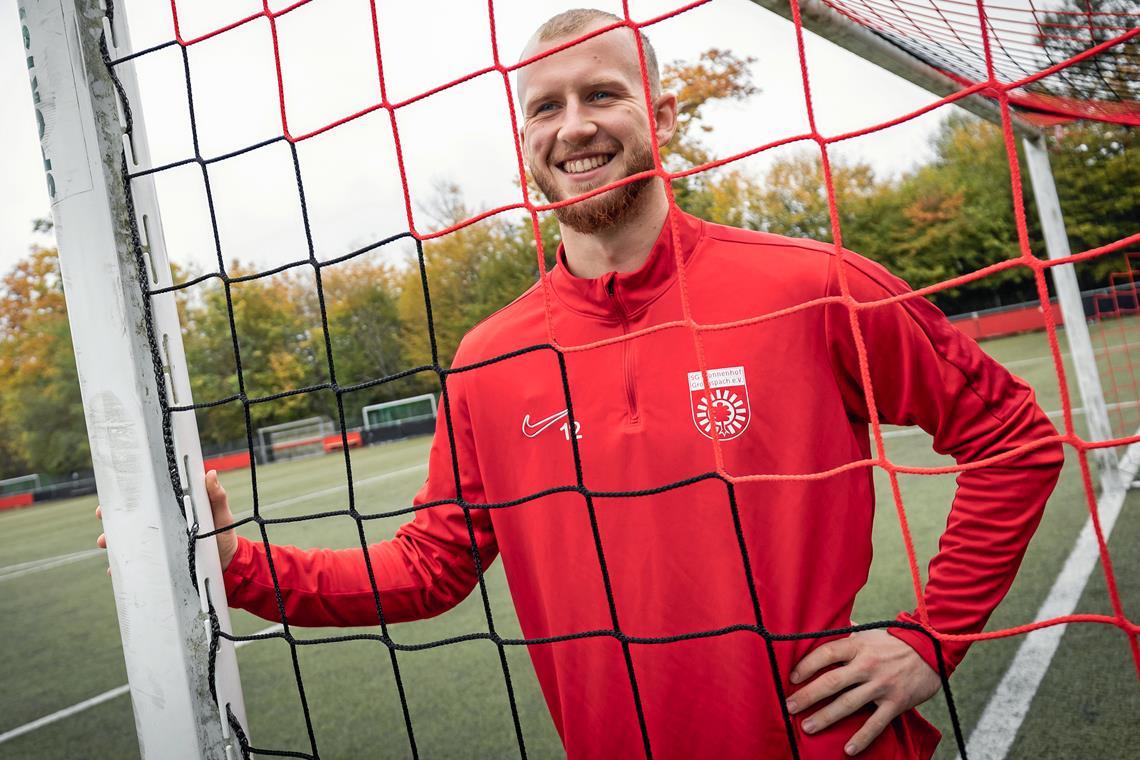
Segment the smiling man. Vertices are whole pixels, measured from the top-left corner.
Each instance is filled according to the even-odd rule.
[[[436,616],[469,595],[480,572],[500,554],[523,632],[537,676],[569,757],[764,758],[803,757],[929,758],[940,737],[912,708],[939,690],[935,647],[926,634],[905,628],[765,641],[756,630],[797,635],[849,627],[854,598],[868,578],[874,495],[869,461],[868,402],[860,377],[866,366],[881,422],[919,425],[933,436],[935,448],[963,463],[999,459],[962,472],[940,551],[931,562],[924,602],[931,624],[942,633],[977,633],[1008,589],[1063,462],[1059,444],[1026,447],[1056,433],[1027,386],[981,352],[923,298],[904,298],[906,285],[872,262],[828,245],[710,224],[670,207],[662,180],[653,175],[652,134],[664,145],[676,130],[677,98],[661,90],[652,48],[643,40],[650,80],[648,112],[635,39],[625,26],[543,55],[620,20],[599,11],[569,11],[550,20],[530,40],[518,80],[525,159],[537,184],[557,209],[563,240],[547,287],[537,285],[469,332],[456,355],[415,519],[367,550],[331,551],[273,547],[273,562],[288,621],[295,625],[374,625]],[[229,531],[218,536],[230,603],[275,621],[279,609],[265,552]],[[233,522],[225,494],[212,472],[206,479],[217,525]],[[840,281],[856,300],[881,304],[857,312],[865,346],[857,345]],[[946,641],[942,650],[949,668],[960,662],[967,645]],[[689,315],[701,325],[734,324],[695,336],[680,323]],[[644,172],[644,176],[598,193],[599,188]],[[716,472],[742,478],[731,485]]]

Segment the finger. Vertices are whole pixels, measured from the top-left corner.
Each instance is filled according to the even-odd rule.
[[[803,726],[806,733],[813,733],[819,731],[852,714],[874,700],[876,693],[876,688],[869,684],[864,684],[842,694],[829,704],[805,720]]]
[[[205,481],[207,492],[212,508],[216,511],[222,506],[228,506],[228,502],[226,493],[218,478],[216,470],[211,470],[206,473]]]
[[[95,512],[96,518],[101,520],[102,518],[101,505],[97,505]]]
[[[106,574],[110,577],[112,574],[111,568],[109,566],[106,570]]]
[[[107,547],[106,538],[105,534],[100,534],[97,540],[97,545],[99,548],[106,549]]]
[[[794,668],[790,676],[791,683],[796,684],[806,680],[821,669],[837,663],[849,661],[854,655],[854,647],[850,639],[843,639],[824,644],[814,650],[804,657]]]
[[[867,748],[887,727],[894,718],[899,714],[894,706],[889,703],[882,703],[850,740],[845,747],[845,752],[850,756],[855,755]]]
[[[800,712],[817,703],[865,680],[860,672],[850,666],[845,666],[829,671],[817,677],[789,698],[787,705],[789,713],[794,714]]]

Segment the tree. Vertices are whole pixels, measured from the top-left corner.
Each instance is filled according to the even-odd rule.
[[[713,102],[742,101],[760,92],[751,79],[750,65],[756,61],[753,57],[741,58],[726,50],[711,48],[701,54],[695,63],[675,61],[666,66],[662,74],[662,89],[676,93],[678,100],[677,128],[672,140],[661,148],[662,162],[668,170],[676,172],[708,163],[714,157],[700,137],[711,133],[714,127],[706,122],[706,107]],[[754,181],[741,169],[724,167],[673,180],[673,190],[676,201],[686,211],[714,222],[749,227],[749,210],[754,201]]]
[[[245,391],[249,397],[266,396],[329,381],[323,341],[314,340],[313,323],[303,306],[314,288],[311,273],[305,278],[294,271],[232,284],[231,288],[232,308]],[[200,404],[236,395],[240,390],[226,290],[211,280],[205,290],[185,295],[183,331],[186,356],[194,400]],[[224,444],[245,439],[244,413],[239,402],[233,401],[199,413],[201,438],[205,444]],[[250,415],[254,428],[310,415],[315,401],[309,394],[296,394],[251,406]],[[254,273],[254,268],[234,261],[228,269],[230,276],[239,277]]]
[[[66,312],[56,249],[35,248],[4,277],[0,288],[0,476],[10,476],[32,471],[55,474],[90,468],[90,457],[78,380]]]
[[[1050,159],[1072,251],[1078,252],[1100,246],[1135,233],[1140,215],[1140,139],[1135,129],[1094,122],[1083,122],[1065,126],[1056,140],[1050,142]],[[1120,257],[1113,255],[1098,258],[1077,269],[1084,287],[1093,287],[1105,281],[1109,273],[1121,267]]]
[[[495,217],[462,228],[444,236],[426,241],[423,246],[440,365],[450,366],[461,337],[472,325],[507,304],[537,282],[539,276],[534,235],[529,221],[518,222]],[[412,366],[432,364],[423,290],[418,263],[413,261],[401,278],[398,310],[403,328],[403,345],[407,359]],[[475,214],[463,201],[457,187],[446,185],[439,188],[435,206],[429,210],[438,228],[442,229],[471,218]],[[547,267],[552,266],[556,243],[544,243]]]
[[[363,257],[322,269],[322,282],[329,335],[338,385],[344,387],[380,379],[408,368],[410,364],[405,357],[403,338],[405,329],[399,315],[399,292],[401,273],[395,268],[381,261]],[[422,392],[425,385],[424,378],[407,378],[355,391],[344,398],[346,419],[350,426],[362,424],[358,411],[368,404],[395,399]],[[320,326],[320,311],[316,289],[306,295],[305,309],[314,325],[310,341],[323,345],[325,337]],[[321,412],[336,419],[336,410],[332,398],[317,399],[325,410]]]
[[[1059,6],[1042,15],[1035,42],[1045,53],[1048,66],[1060,63],[1090,48],[1119,36],[1136,23],[1136,0],[1064,0]],[[1028,89],[1060,97],[1111,102],[1131,102],[1134,107],[1140,98],[1140,38],[1134,37],[1096,55],[1071,64],[1062,71],[1030,85]]]

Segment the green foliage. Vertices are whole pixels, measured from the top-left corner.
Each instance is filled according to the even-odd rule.
[[[1119,37],[1136,24],[1136,0],[1064,0],[1041,16],[1035,41],[1044,51],[1052,65],[1071,58],[1091,47]],[[1029,85],[1030,91],[1067,98],[1113,102],[1140,100],[1140,38],[1134,37],[1112,46],[1098,55],[1073,63],[1062,73],[1047,77]]]
[[[1050,146],[1050,159],[1063,211],[1071,248],[1076,252],[1101,246],[1136,232],[1140,218],[1140,134],[1137,130],[1115,125],[1091,122],[1067,126]],[[1120,256],[1107,256],[1095,260],[1081,269],[1083,284],[1091,286],[1106,279],[1109,273],[1120,268]]]
[[[320,270],[329,333],[326,342],[314,271],[306,267],[231,285],[230,294],[247,397],[287,394],[250,407],[252,428],[318,414],[338,417],[333,392],[290,393],[332,382],[326,352],[331,345],[338,387],[360,386],[343,397],[348,425],[358,425],[361,406],[439,388],[431,371],[381,385],[366,385],[396,372],[433,363],[418,257],[393,266],[364,256]],[[1000,130],[967,116],[951,116],[932,139],[933,160],[897,177],[879,178],[868,164],[832,159],[830,169],[844,246],[877,260],[918,288],[937,283],[1019,255],[1009,164]],[[36,249],[4,278],[0,292],[0,477],[34,471],[59,473],[86,466],[88,454],[55,251]],[[423,243],[440,367],[450,366],[460,339],[472,325],[513,300],[538,280],[538,259],[531,221],[495,216]],[[1055,131],[1050,156],[1074,252],[1090,249],[1135,233],[1140,213],[1140,164],[1135,130],[1104,124],[1076,124]],[[798,237],[833,240],[826,184],[818,154],[807,151],[780,157],[759,177],[731,165],[674,180],[674,194],[681,207],[711,221]],[[756,93],[747,60],[714,48],[692,63],[675,62],[664,69],[663,84],[679,95],[679,129],[661,156],[675,172],[710,162],[714,155],[702,140],[714,130],[706,118],[710,103],[740,101]],[[202,404],[238,396],[239,387],[226,289],[216,279],[178,294],[194,400]],[[1030,269],[1017,267],[934,295],[937,304],[951,314],[1036,297]],[[244,445],[246,422],[241,403],[234,400],[199,413],[200,435],[209,449]],[[429,212],[438,230],[462,223],[476,214],[454,186],[442,185]],[[1084,288],[1099,286],[1121,263],[1118,255],[1083,264],[1079,273]],[[553,265],[559,235],[553,214],[545,214],[538,225],[547,269]],[[1036,255],[1044,255],[1026,171],[1021,167],[1030,241]],[[233,277],[254,273],[252,265],[235,262],[227,269]],[[50,231],[50,222],[39,221],[36,229]],[[176,281],[194,274],[175,271]]]
[[[527,221],[517,222],[497,217],[463,227],[446,235],[426,241],[423,247],[440,366],[449,367],[462,335],[474,324],[510,302],[538,280],[538,261],[533,228]],[[420,271],[416,261],[405,273],[401,281],[398,310],[403,328],[402,341],[409,363],[414,366],[432,364]],[[465,205],[455,186],[444,186],[432,214],[439,230],[470,219],[475,213]],[[551,266],[556,248],[553,215],[543,219],[541,231],[547,267]]]
[[[0,478],[33,472],[65,473],[90,467],[90,459],[78,382],[58,265],[58,255],[54,249],[36,248],[5,275],[0,285]]]

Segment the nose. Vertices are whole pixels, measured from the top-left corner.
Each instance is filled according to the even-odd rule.
[[[588,109],[575,98],[568,102],[563,110],[563,120],[558,131],[558,139],[571,144],[584,144],[590,142],[598,131],[598,127],[591,117]]]

